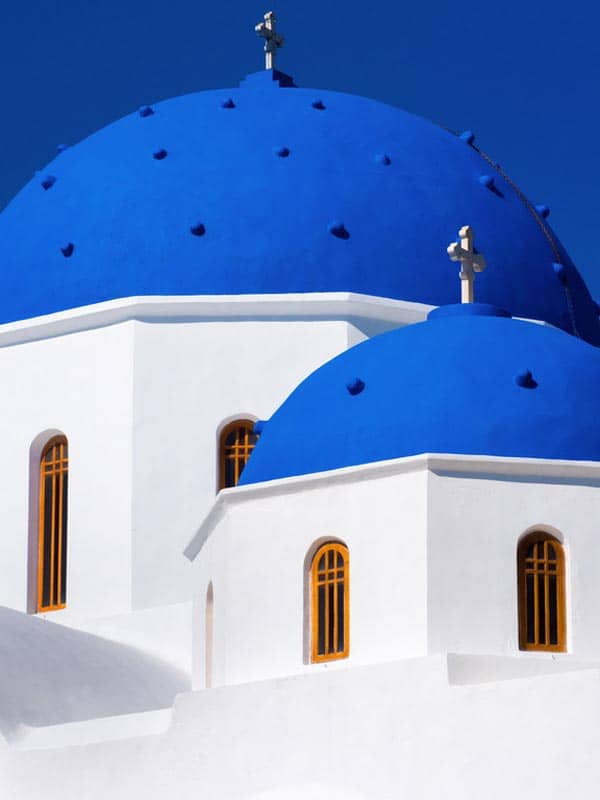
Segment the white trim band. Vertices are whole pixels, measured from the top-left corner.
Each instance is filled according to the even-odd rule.
[[[131,320],[152,321],[196,321],[234,318],[271,320],[292,319],[358,319],[373,320],[400,326],[425,320],[428,313],[435,306],[346,292],[329,293],[172,296],[143,296],[118,299],[0,325],[0,347],[23,343],[116,324]]]
[[[600,462],[472,455],[425,454],[381,461],[303,475],[289,477],[220,490],[213,505],[184,551],[185,557],[193,561],[226,511],[229,506],[260,498],[291,494],[318,486],[323,487],[427,470],[440,475],[453,476],[471,476],[475,478],[496,478],[517,481],[564,482],[600,485]]]

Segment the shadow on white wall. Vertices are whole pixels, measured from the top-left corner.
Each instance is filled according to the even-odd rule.
[[[334,785],[324,782],[312,782],[308,783],[279,785],[261,792],[244,795],[243,800],[369,800],[368,796],[351,787],[339,785]]]

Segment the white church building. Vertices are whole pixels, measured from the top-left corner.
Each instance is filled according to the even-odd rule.
[[[0,796],[9,800],[164,800],[329,800],[597,798],[600,775],[600,326],[597,307],[575,266],[548,224],[549,209],[528,199],[468,131],[455,133],[385,104],[353,95],[300,88],[273,64],[282,40],[270,12],[256,30],[264,40],[267,68],[230,89],[206,91],[146,106],[60,153],[0,213],[0,366],[4,453],[0,474]]]

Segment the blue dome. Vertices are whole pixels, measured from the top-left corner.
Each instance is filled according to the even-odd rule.
[[[515,315],[544,320],[595,343],[600,343],[597,311],[581,278],[544,220],[545,210],[536,211],[506,177],[465,138],[397,109],[369,99],[338,93],[294,88],[280,73],[263,72],[249,77],[239,88],[191,94],[141,109],[64,151],[18,194],[0,216],[0,262],[1,266],[0,323],[127,296],[349,291],[440,305],[458,300],[457,266],[449,261],[445,248],[463,224],[474,226],[478,248],[485,254],[490,268],[477,278],[477,299],[506,307]]]
[[[600,422],[597,409],[600,392],[600,350],[556,329],[500,316],[485,306],[440,308],[427,321],[381,335],[352,348],[315,371],[289,397],[267,423],[239,483],[251,483],[425,453],[442,453],[600,461]]]

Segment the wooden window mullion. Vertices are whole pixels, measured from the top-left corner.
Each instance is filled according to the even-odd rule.
[[[324,592],[323,591],[324,599],[324,648],[325,654],[329,654],[329,634],[330,618],[329,595],[329,585],[327,579],[327,573],[326,571],[323,582]],[[326,561],[326,570],[328,565]]]
[[[58,494],[58,512],[57,537],[57,548],[58,550],[56,584],[57,582],[56,604],[61,603],[62,588],[61,583],[62,577],[61,573],[62,555],[62,539],[63,521],[62,517],[63,507],[63,492],[64,474],[61,470],[58,475],[58,484],[57,488]],[[60,447],[62,457],[62,444]]]
[[[349,608],[348,551],[343,545],[332,543],[319,549],[313,558],[311,569],[311,593],[312,597],[310,606],[312,613],[311,631],[312,641],[311,649],[313,661],[317,662],[343,658],[348,655],[349,627],[348,612]]]
[[[234,421],[225,427],[220,435],[219,446],[219,489],[237,486],[244,468],[253,450],[258,437],[254,432],[254,423],[250,420],[239,419]]]
[[[50,555],[49,576],[50,590],[49,588],[50,606],[55,606],[54,582],[55,576],[54,556],[55,554],[55,530],[56,510],[57,476],[54,469],[51,474],[51,485],[52,499],[50,523],[49,527],[50,543]]]
[[[540,635],[541,631],[540,620],[539,571],[539,565],[536,560],[536,568],[534,574],[535,598],[534,609],[534,622],[535,630],[534,641],[536,645],[540,645]]]
[[[544,568],[544,589],[545,611],[546,628],[545,629],[546,635],[545,644],[552,646],[551,635],[550,599],[550,582],[549,578],[550,572],[550,563],[548,551],[548,541],[544,541],[544,555],[545,559]]]
[[[517,560],[519,604],[519,632],[520,648],[526,650],[561,651],[565,649],[565,631],[564,552],[559,541],[548,534],[534,532],[519,544]]]
[[[333,589],[332,593],[333,597],[333,603],[334,607],[333,612],[333,644],[334,652],[338,649],[338,638],[339,616],[338,612],[339,608],[338,601],[338,590],[337,571],[334,572]],[[337,566],[337,557],[335,560]]]
[[[43,611],[63,608],[65,604],[66,548],[67,500],[66,494],[68,470],[68,444],[63,438],[49,442],[43,452],[40,461],[38,571],[38,611]]]
[[[43,466],[40,471],[40,483],[38,525],[39,529],[38,544],[38,602],[37,607],[39,611],[43,606],[44,572],[45,539],[44,524],[44,516],[46,497],[46,480]]]

